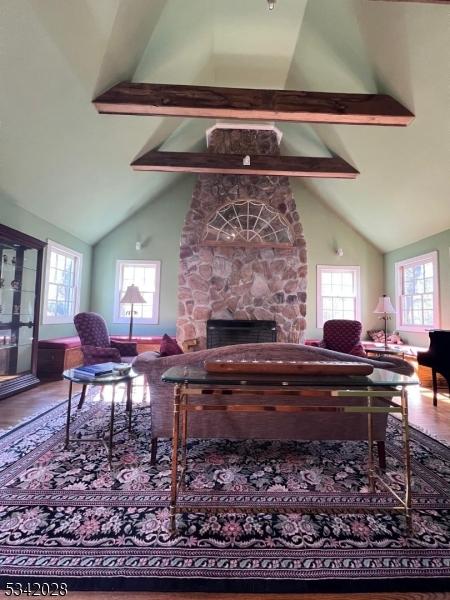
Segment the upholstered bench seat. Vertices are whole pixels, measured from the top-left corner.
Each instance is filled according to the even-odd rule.
[[[78,336],[71,337],[66,337],[51,339],[43,340],[39,340],[38,345],[39,348],[52,349],[66,349],[80,347],[81,343]]]
[[[38,356],[37,375],[41,378],[61,378],[62,372],[66,369],[77,367],[83,363],[83,356],[81,350],[81,343],[78,336],[66,337],[42,340],[38,340]]]

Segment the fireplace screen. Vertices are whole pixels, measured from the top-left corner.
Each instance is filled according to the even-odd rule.
[[[242,200],[226,204],[216,211],[207,224],[203,243],[210,245],[256,246],[284,247],[292,245],[292,234],[288,222],[279,212],[261,202],[250,200]]]

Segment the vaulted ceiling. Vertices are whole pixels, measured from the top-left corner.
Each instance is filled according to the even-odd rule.
[[[450,227],[450,205],[448,186],[450,157],[449,58],[449,7],[444,5],[364,0],[278,0],[273,11],[268,11],[266,0],[33,0],[3,0],[1,9],[0,92],[0,221],[2,200],[12,202],[92,244],[184,175],[169,173],[134,173],[128,164],[139,154],[153,148],[182,151],[205,149],[205,129],[214,124],[211,120],[99,115],[90,101],[119,80],[163,83],[213,85],[341,92],[378,92],[391,94],[417,116],[407,128],[275,123],[283,132],[282,153],[315,156],[339,155],[362,172],[357,181],[308,179],[304,182],[321,200],[385,252]],[[300,213],[302,196],[297,194]]]

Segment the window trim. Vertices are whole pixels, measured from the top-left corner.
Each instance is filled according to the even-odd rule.
[[[361,287],[360,272],[361,270],[359,265],[338,266],[332,265],[317,265],[316,272],[316,327],[322,329],[324,324],[323,313],[322,282],[321,276],[323,271],[330,272],[344,272],[353,271],[356,276],[355,316],[355,320],[361,321],[362,302],[361,299]]]
[[[114,293],[114,301],[113,324],[128,324],[130,321],[130,317],[120,317],[120,291],[119,287],[121,270],[124,265],[136,265],[143,266],[147,265],[156,267],[155,282],[154,304],[153,317],[149,318],[134,317],[133,320],[134,324],[159,324],[160,298],[160,284],[161,262],[160,260],[129,259],[120,259],[116,261],[116,269]]]
[[[435,249],[434,251],[395,262],[395,277],[396,319],[396,329],[400,331],[424,333],[440,327],[440,312],[439,289],[439,272],[438,253]],[[427,325],[403,325],[402,320],[402,305],[401,298],[402,284],[401,271],[403,268],[417,264],[422,264],[431,261],[433,264],[433,310],[434,320],[433,324]]]
[[[43,287],[43,298],[41,316],[41,321],[43,325],[60,324],[73,324],[73,318],[80,311],[81,288],[81,281],[83,261],[83,254],[52,240],[47,239],[47,246],[45,249],[45,265]],[[49,282],[50,264],[50,256],[53,249],[61,254],[64,254],[75,259],[74,311],[72,315],[64,316],[48,316],[47,311]]]

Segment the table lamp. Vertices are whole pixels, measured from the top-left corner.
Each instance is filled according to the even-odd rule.
[[[133,321],[134,309],[134,304],[142,304],[146,302],[139,289],[137,285],[131,284],[133,285],[128,286],[126,291],[120,301],[121,304],[131,304],[130,316],[129,335],[129,341],[132,337]]]
[[[384,294],[379,299],[376,307],[374,311],[375,314],[379,314],[383,315],[379,318],[384,320],[384,338],[385,350],[387,350],[387,320],[391,320],[391,314],[395,314],[396,311],[391,302],[390,297]]]

